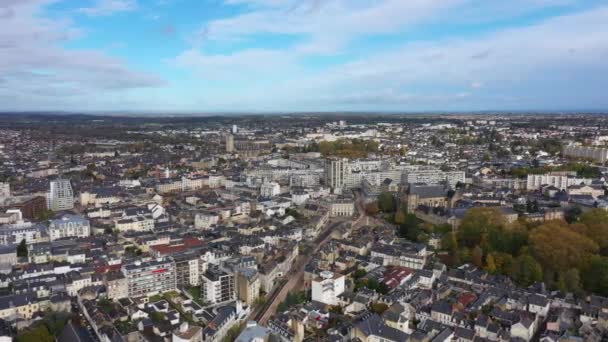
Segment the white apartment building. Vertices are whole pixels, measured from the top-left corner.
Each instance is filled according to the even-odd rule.
[[[176,288],[176,278],[175,263],[170,259],[164,259],[161,258],[143,262],[139,261],[122,266],[122,271],[127,281],[128,297],[136,297],[151,296],[157,294],[175,290]]]
[[[337,305],[338,301],[338,296],[344,292],[345,288],[345,276],[328,271],[322,271],[319,276],[312,280],[312,300],[315,301],[330,305]]]
[[[121,232],[128,231],[150,231],[154,229],[154,220],[151,215],[140,215],[134,217],[116,220],[115,223],[115,229]]]
[[[73,237],[82,238],[90,236],[90,224],[88,220],[81,216],[77,215],[65,215],[58,219],[50,220],[48,229],[49,233],[49,237],[51,241],[69,237]]]
[[[214,304],[229,301],[234,299],[236,294],[234,274],[228,272],[215,265],[210,265],[206,271],[202,275],[201,279],[202,283],[201,288],[201,297],[205,302]]]
[[[266,183],[262,183],[260,190],[260,195],[263,197],[271,197],[276,196],[280,194],[280,186],[278,183],[274,182],[270,182]]]
[[[575,172],[557,172],[553,173],[534,175],[527,175],[527,182],[526,186],[527,190],[539,190],[543,186],[553,186],[561,190],[565,190],[569,187],[573,185],[587,184],[591,184],[593,180],[586,178],[577,178]]]
[[[429,185],[438,184],[443,182],[447,182],[451,187],[455,187],[459,183],[465,184],[465,172],[461,171],[449,171],[445,172],[438,169],[432,169],[408,170],[403,173],[402,183],[409,184],[424,183]]]
[[[74,208],[74,195],[72,187],[69,180],[65,179],[58,179],[50,182],[50,190],[47,196],[47,206],[50,210],[55,211],[69,210]]]
[[[605,163],[608,159],[608,148],[595,147],[587,146],[573,145],[563,146],[563,154],[566,156],[578,158],[588,158],[600,163]]]

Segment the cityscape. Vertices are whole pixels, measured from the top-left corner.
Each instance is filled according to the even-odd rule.
[[[0,319],[3,338],[24,341],[540,341],[602,341],[608,337],[608,199],[606,192],[608,124],[603,115],[585,114],[545,115],[495,114],[398,115],[349,114],[263,115],[196,117],[128,117],[21,113],[0,115],[1,196],[0,233]]]
[[[608,28],[608,2],[599,0],[0,0],[0,342],[608,342]]]

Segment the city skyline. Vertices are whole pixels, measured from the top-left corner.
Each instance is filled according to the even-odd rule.
[[[296,1],[290,0],[100,0],[82,1],[60,0],[5,0],[0,3],[0,22],[11,29],[0,33],[0,97],[5,111],[132,112],[194,112],[198,113],[243,112],[362,111],[397,112],[513,110],[603,110],[608,108],[608,100],[602,92],[608,84],[603,77],[608,70],[608,7],[599,1],[543,0],[501,2],[456,0],[437,1],[361,0]]]

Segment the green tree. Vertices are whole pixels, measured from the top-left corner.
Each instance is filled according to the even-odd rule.
[[[590,260],[588,264],[583,268],[582,275],[582,281],[585,289],[594,293],[604,296],[608,296],[608,258],[603,256],[595,255]]]
[[[17,256],[20,257],[28,257],[28,250],[27,246],[26,241],[24,238],[17,247]]]
[[[581,215],[580,219],[580,223],[584,224],[586,227],[585,235],[597,243],[603,255],[608,255],[608,211],[601,209],[593,209]]]
[[[393,195],[389,192],[382,192],[378,197],[378,206],[380,210],[386,213],[391,213],[396,210],[395,209],[395,200]]]
[[[463,218],[459,227],[458,238],[460,245],[472,248],[482,243],[487,237],[488,231],[494,229],[502,229],[505,225],[504,217],[498,209],[494,208],[489,208],[482,207],[478,208],[473,208],[467,211],[467,212]]]
[[[49,331],[45,325],[41,324],[34,328],[26,330],[25,332],[17,336],[15,339],[16,342],[54,342],[55,338],[53,336]]]

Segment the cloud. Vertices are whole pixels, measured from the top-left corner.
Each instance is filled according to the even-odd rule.
[[[80,8],[79,7],[78,12],[91,16],[106,16],[121,12],[131,11],[137,9],[137,4],[136,0],[98,0],[93,6]]]
[[[53,100],[59,103],[67,98],[84,94],[96,95],[96,99],[109,92],[118,92],[136,88],[157,87],[162,86],[166,83],[155,75],[130,70],[124,61],[95,50],[71,50],[61,47],[64,43],[81,36],[82,32],[68,20],[48,19],[40,17],[43,7],[52,1],[19,0],[12,3],[3,2],[1,5],[15,13],[12,17],[3,20],[3,26],[12,28],[8,30],[0,30],[0,75],[3,75],[4,82],[0,88],[0,97],[5,98],[4,105],[6,109],[12,106],[35,105],[36,100],[46,103],[43,97],[63,95]]]
[[[386,106],[397,107],[401,104],[429,106],[436,100],[450,99],[463,105],[467,103],[496,108],[505,105],[518,108],[548,106],[552,108],[597,105],[608,106],[608,100],[601,92],[608,84],[600,75],[608,74],[608,7],[597,7],[582,12],[554,17],[531,25],[504,29],[474,36],[454,36],[437,40],[407,42],[389,49],[370,51],[350,61],[312,71],[300,68],[310,55],[309,50],[301,53],[302,45],[281,49],[260,49],[263,53],[252,54],[239,51],[226,55],[207,55],[195,49],[178,57],[181,67],[190,67],[200,75],[230,76],[231,80],[247,88],[247,94],[239,92],[239,98],[247,100],[251,109],[272,101],[277,106],[298,107],[328,106],[331,102],[340,108],[348,108],[348,104],[366,105],[370,108]],[[275,80],[272,85],[256,88],[257,78],[251,77],[250,70],[262,69],[264,77]],[[392,25],[383,23],[370,30],[377,32]],[[258,27],[264,30],[274,29],[274,23],[268,23],[270,28]],[[333,26],[319,28],[330,33]],[[382,22],[384,17],[380,16],[375,19]]]

